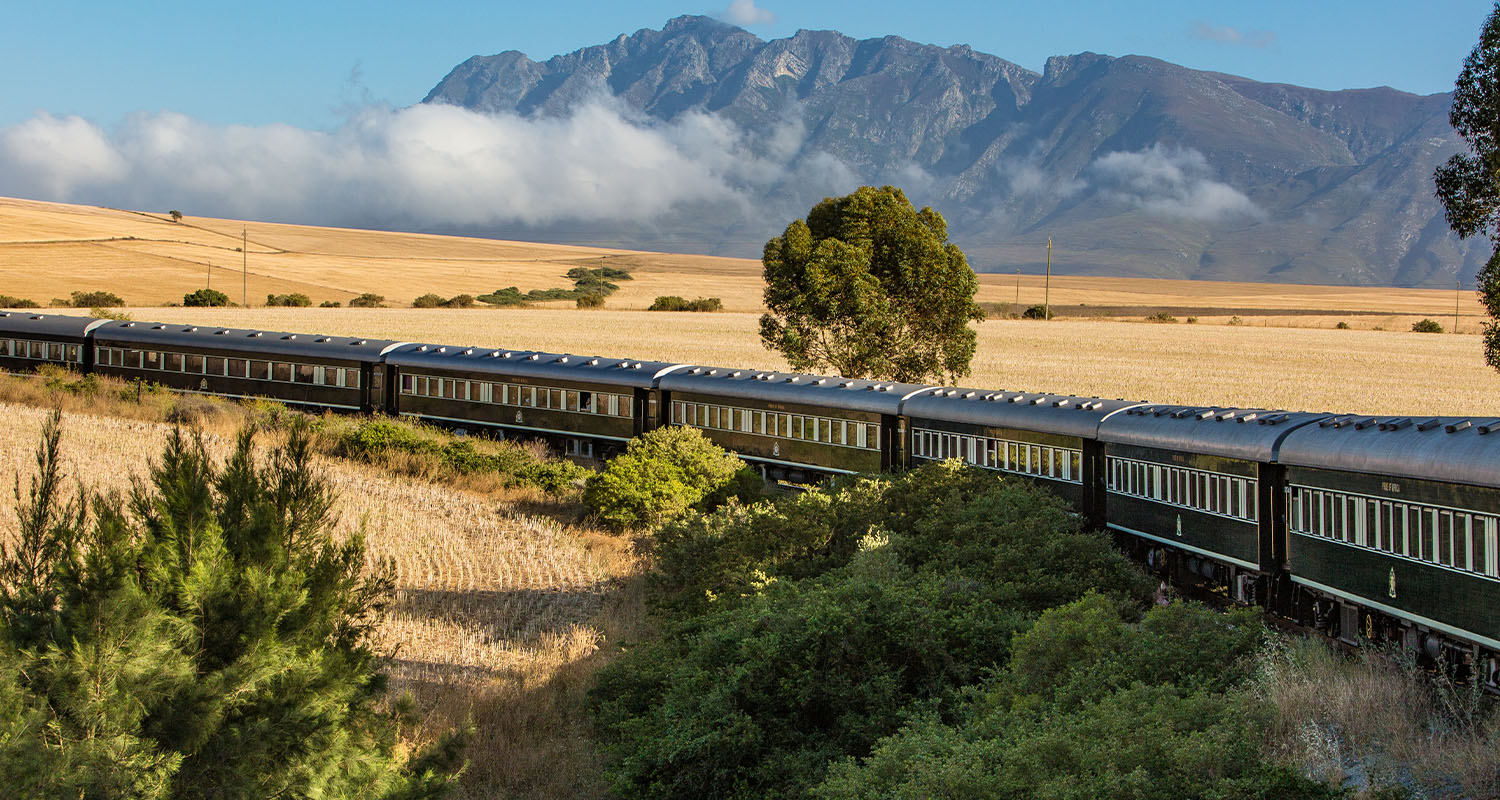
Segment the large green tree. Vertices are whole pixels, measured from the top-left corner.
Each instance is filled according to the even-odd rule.
[[[847,377],[906,381],[951,380],[968,374],[977,336],[967,323],[985,318],[974,300],[978,282],[962,251],[947,240],[946,220],[930,207],[917,210],[898,187],[865,187],[843,197],[823,199],[803,220],[796,220],[764,247],[765,302],[770,312],[761,317],[761,339],[768,348],[779,351],[796,370],[830,370]]]
[[[17,485],[20,522],[0,560],[0,781],[6,797],[139,798],[414,798],[441,795],[456,771],[457,738],[417,757],[403,755],[396,740],[398,718],[386,706],[385,659],[370,646],[370,634],[392,586],[385,572],[367,570],[362,538],[335,538],[329,524],[333,498],[329,484],[311,467],[308,435],[296,434],[268,459],[258,458],[247,432],[223,467],[215,466],[200,438],[175,432],[145,481],[127,498],[63,494],[58,417],[53,415],[39,451],[37,477],[24,495]]]
[[[1492,367],[1500,370],[1500,4],[1497,4],[1482,29],[1479,41],[1466,59],[1457,81],[1450,116],[1450,123],[1469,145],[1469,152],[1456,154],[1435,171],[1436,194],[1444,206],[1446,219],[1453,230],[1464,238],[1486,233],[1497,246],[1478,277],[1478,289],[1491,321],[1485,324],[1485,358]]]

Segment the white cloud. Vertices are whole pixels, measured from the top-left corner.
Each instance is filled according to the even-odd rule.
[[[1242,31],[1232,26],[1224,25],[1215,25],[1205,21],[1194,21],[1191,26],[1190,36],[1195,39],[1224,44],[1244,46],[1260,49],[1265,49],[1274,45],[1277,35],[1274,31],[1260,30]]]
[[[729,6],[723,11],[718,14],[719,18],[734,25],[745,26],[768,24],[775,22],[776,17],[773,13],[756,5],[754,0],[731,0]]]
[[[1207,160],[1199,151],[1191,149],[1177,150],[1156,145],[1137,152],[1114,152],[1096,159],[1086,171],[1101,184],[1100,195],[1162,217],[1207,222],[1221,222],[1236,219],[1264,220],[1266,214],[1246,195],[1229,185],[1213,179]]]
[[[136,114],[109,131],[83,119],[43,114],[0,131],[0,194],[136,208],[180,208],[195,214],[343,225],[474,227],[499,223],[544,224],[561,221],[647,222],[676,209],[712,204],[746,208],[758,189],[785,179],[799,133],[795,127],[770,148],[754,148],[739,128],[706,114],[687,113],[666,124],[635,117],[607,99],[597,99],[564,117],[526,118],[511,114],[483,114],[447,105],[420,105],[398,110],[366,106],[330,132],[279,126],[213,126],[176,113]],[[838,163],[830,157],[817,164],[824,180],[842,184]]]
[[[1001,159],[995,163],[995,173],[1006,182],[1012,196],[1016,198],[1028,198],[1039,197],[1055,199],[1064,199],[1072,196],[1086,188],[1086,181],[1078,178],[1069,178],[1047,172],[1031,159]]]

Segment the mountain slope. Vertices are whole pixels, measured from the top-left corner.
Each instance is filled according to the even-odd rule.
[[[1457,276],[1471,277],[1488,254],[1483,244],[1463,243],[1447,232],[1432,192],[1431,171],[1462,144],[1445,121],[1451,95],[1416,96],[1387,88],[1325,91],[1194,70],[1144,56],[1114,57],[1090,53],[1050,58],[1041,74],[965,46],[942,48],[891,37],[858,41],[834,31],[803,31],[772,42],[706,17],[678,17],[659,30],[644,30],[539,63],[516,51],[470,58],[438,83],[423,102],[452,104],[487,112],[559,117],[590,103],[605,102],[662,122],[698,112],[733,124],[756,154],[783,170],[771,179],[745,182],[745,208],[681,210],[647,231],[587,224],[594,241],[753,256],[763,242],[825,194],[847,191],[859,183],[895,183],[943,212],[978,270],[1039,266],[1040,245],[1050,236],[1059,244],[1057,268],[1065,272],[1293,282],[1449,286]]]

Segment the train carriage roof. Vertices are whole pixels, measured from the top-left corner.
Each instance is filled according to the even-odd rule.
[[[1100,424],[1108,415],[1137,404],[1129,401],[1051,394],[957,388],[941,388],[909,398],[902,412],[915,421],[921,419],[1050,433],[1095,439]]]
[[[1278,461],[1278,449],[1290,431],[1328,416],[1314,413],[1218,407],[1150,404],[1132,407],[1109,416],[1099,427],[1099,440],[1105,443],[1137,446],[1264,462]]]
[[[32,337],[49,340],[64,340],[83,342],[87,330],[104,325],[109,321],[86,316],[77,316],[58,314],[46,314],[35,311],[0,311],[0,336],[8,338],[25,338]]]
[[[1290,465],[1386,475],[1500,488],[1500,420],[1492,418],[1438,417],[1382,417],[1341,415],[1326,418],[1318,424],[1301,427],[1286,438],[1281,448],[1281,462]]]
[[[716,367],[695,366],[677,370],[663,376],[659,387],[664,391],[691,392],[725,398],[785,403],[895,415],[901,413],[903,401],[915,394],[932,389],[925,385],[804,374]]]
[[[139,349],[154,347],[167,347],[185,350],[230,350],[270,358],[316,358],[376,361],[382,353],[398,343],[391,340],[231,328],[206,325],[192,325],[129,321],[122,322],[113,321],[95,330],[95,340],[105,345],[123,344]]]
[[[661,374],[682,366],[664,362],[489,348],[409,343],[393,349],[386,356],[386,362],[405,369],[424,368],[472,373],[492,379],[513,377],[581,382],[633,388],[653,388]]]

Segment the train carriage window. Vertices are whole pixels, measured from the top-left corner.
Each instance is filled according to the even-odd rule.
[[[401,374],[401,393],[411,395],[416,393],[416,377],[410,374]]]
[[[49,352],[48,359],[56,361],[66,361],[66,349],[64,345],[60,344],[52,344],[49,348]]]
[[[1454,537],[1454,521],[1452,513],[1448,511],[1440,511],[1435,514],[1434,524],[1437,543],[1435,550],[1438,556],[1437,562],[1445,566],[1455,566]]]
[[[869,448],[877,450],[881,448],[879,427],[874,424],[866,424],[865,446]]]
[[[755,411],[752,415],[751,423],[752,433],[758,434],[762,434],[766,433],[766,414],[762,411]]]
[[[578,412],[580,408],[579,401],[578,392],[574,390],[563,390],[563,395],[564,409],[570,412]]]
[[[69,345],[67,349],[67,357],[70,362],[81,363],[81,348],[77,345]]]
[[[585,391],[581,391],[577,393],[578,395],[578,404],[580,413],[594,413],[595,409],[594,403],[595,397],[593,392]]]
[[[453,379],[444,378],[440,379],[441,391],[441,396],[445,399],[456,399],[457,393],[457,381]]]
[[[46,360],[46,344],[41,342],[30,342],[29,345],[30,358],[38,360]]]
[[[311,365],[295,365],[295,382],[299,383],[308,384],[314,383],[315,373],[315,368]]]
[[[357,368],[347,368],[345,374],[345,384],[346,388],[358,389],[361,388],[362,376],[362,371]],[[373,382],[372,393],[379,394],[381,390],[381,375],[378,371],[373,373],[372,384]]]
[[[1483,517],[1483,525],[1484,557],[1485,573],[1493,577],[1500,577],[1500,540],[1500,521],[1493,517]]]
[[[514,388],[519,391],[519,405],[527,407],[537,407],[537,391],[535,387],[525,386],[519,386]]]
[[[456,380],[455,399],[466,401],[473,399],[476,393],[471,382],[464,380]]]
[[[1473,517],[1468,514],[1455,512],[1454,517],[1454,555],[1455,567],[1466,570],[1472,570],[1475,564],[1474,553],[1474,535]]]
[[[710,413],[710,409],[707,404],[696,404],[696,415],[697,419],[696,426],[704,428],[709,427]]]
[[[210,375],[219,376],[223,376],[225,373],[226,358],[214,356],[205,357],[205,373]]]
[[[721,408],[717,405],[708,407],[707,422],[707,427],[712,428],[719,428],[720,424]]]
[[[251,379],[266,380],[270,378],[270,363],[265,361],[259,361],[253,360],[248,362],[249,376]]]
[[[248,365],[245,359],[229,358],[225,360],[225,372],[226,376],[236,378],[245,378],[248,373]]]
[[[0,356],[10,357],[14,352],[13,348],[14,340],[8,339],[0,339]]]
[[[739,430],[746,433],[751,432],[754,422],[755,412],[748,410],[741,410],[738,412],[739,420]]]
[[[293,365],[281,362],[271,362],[271,372],[272,380],[284,382],[292,381]]]
[[[204,370],[204,358],[199,355],[186,355],[184,358],[184,372],[196,374],[203,374]]]
[[[183,367],[183,356],[179,353],[165,353],[163,359],[163,365],[162,369],[169,372],[181,372]]]
[[[861,448],[867,448],[867,426],[860,424],[854,424],[852,428],[855,437],[854,446]]]

